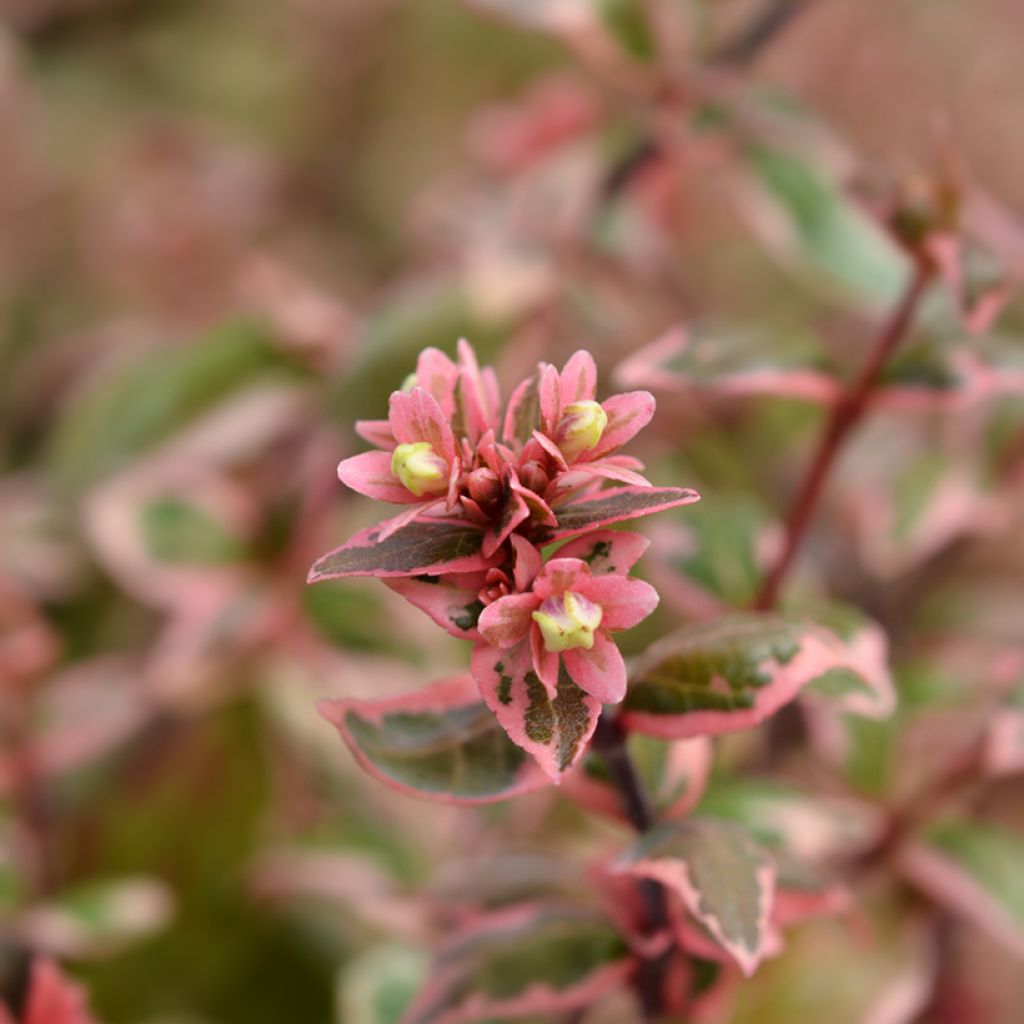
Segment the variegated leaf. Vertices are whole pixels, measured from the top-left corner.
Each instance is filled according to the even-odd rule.
[[[510,741],[483,701],[471,676],[467,675],[441,681],[413,693],[376,701],[350,700],[322,701],[317,708],[336,728],[361,765],[372,776],[400,791],[444,802],[472,804],[495,802],[536,789],[544,784],[544,778],[520,748]]]

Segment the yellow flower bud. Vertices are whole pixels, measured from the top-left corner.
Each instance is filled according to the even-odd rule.
[[[549,598],[543,602],[539,610],[532,613],[532,617],[541,630],[546,650],[552,654],[580,648],[589,650],[593,647],[595,631],[600,624],[603,616],[603,609],[584,597],[571,591],[566,591],[562,596]]]
[[[417,497],[445,492],[448,486],[448,465],[434,450],[428,442],[399,444],[393,452],[391,468],[393,473],[410,492]]]
[[[555,440],[566,459],[571,459],[599,443],[608,422],[607,414],[597,401],[579,401],[567,405],[557,426]]]
[[[409,392],[418,386],[418,377],[415,371],[408,374],[403,381],[399,390],[403,392]]]

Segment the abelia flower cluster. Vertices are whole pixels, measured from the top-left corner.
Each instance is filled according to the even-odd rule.
[[[456,363],[435,348],[425,349],[402,389],[391,394],[388,420],[358,422],[358,433],[380,449],[345,459],[338,467],[339,479],[361,494],[408,508],[324,558],[314,566],[310,581],[352,575],[377,575],[455,636],[474,642],[473,671],[484,698],[514,741],[531,752],[554,779],[580,756],[594,728],[601,704],[621,701],[626,691],[626,669],[611,633],[637,625],[658,605],[655,589],[626,575],[647,546],[643,537],[602,527],[698,499],[693,491],[652,486],[640,473],[641,463],[617,452],[650,421],[656,403],[645,390],[597,400],[597,370],[589,352],[576,352],[560,371],[546,362],[515,388],[503,413],[494,369],[480,367],[469,343],[460,340]],[[564,539],[568,543],[547,555],[546,547]]]

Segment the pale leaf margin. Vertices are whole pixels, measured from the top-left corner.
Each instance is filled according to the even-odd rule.
[[[625,727],[662,739],[683,739],[704,735],[710,736],[739,731],[755,727],[795,699],[804,688],[834,670],[846,670],[861,676],[867,666],[877,670],[876,647],[854,652],[828,629],[807,623],[800,634],[798,651],[786,662],[768,658],[761,666],[762,671],[771,675],[771,680],[757,690],[751,707],[728,710],[704,709],[674,714],[635,710],[624,707],[621,718]],[[895,701],[893,685],[885,667],[874,681],[874,690],[879,696],[871,710],[871,717],[883,717],[891,711]],[[677,633],[654,645],[632,675],[635,680],[667,656],[677,641]],[[722,680],[722,687],[728,687],[728,681]]]
[[[697,887],[687,863],[682,857],[669,855],[642,857],[636,860],[622,859],[612,867],[613,873],[654,880],[678,895],[691,916],[708,930],[721,947],[729,953],[746,976],[751,976],[764,958],[779,949],[778,933],[772,925],[772,916],[775,903],[777,873],[775,864],[771,857],[752,840],[748,840],[752,851],[757,851],[759,863],[754,867],[756,884],[759,896],[756,929],[760,939],[755,947],[751,948],[727,933],[720,917],[707,903],[705,894]]]

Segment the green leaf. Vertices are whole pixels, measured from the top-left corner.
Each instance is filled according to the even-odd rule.
[[[172,917],[173,907],[171,894],[163,883],[144,877],[131,877],[87,883],[62,892],[53,902],[33,906],[23,917],[23,927],[30,937],[35,936],[44,948],[53,948],[58,955],[89,957],[111,955],[163,928]]]
[[[267,333],[251,323],[237,322],[221,326],[194,343],[154,352],[94,382],[92,386],[66,404],[51,437],[48,456],[53,471],[60,481],[75,488],[91,483],[161,442],[243,384],[252,382],[258,375],[296,373],[295,366],[271,346]]]
[[[152,557],[163,562],[178,563],[223,564],[239,561],[245,555],[245,545],[239,538],[232,536],[222,524],[204,510],[181,499],[169,497],[146,504],[142,510],[142,531],[145,544]]]
[[[625,52],[637,59],[645,62],[651,60],[654,55],[654,40],[640,0],[598,0],[601,17],[605,26],[620,44]]]
[[[773,860],[744,827],[733,822],[701,817],[679,822],[662,824],[640,838],[618,862],[618,870],[635,876],[654,879],[678,894],[689,912],[730,954],[746,974],[752,974],[765,953],[769,920],[774,899],[776,870]]]
[[[347,581],[341,584],[327,582],[320,586],[304,588],[302,601],[305,615],[321,637],[332,645],[346,650],[397,653],[413,660],[417,650],[412,640],[389,629],[382,629],[381,624],[386,621],[385,607],[377,584],[370,581],[361,584]]]
[[[854,710],[863,713],[876,707],[886,713],[892,694],[891,682],[874,645],[866,651],[844,642],[827,628],[802,619],[767,613],[743,613],[682,629],[654,646],[633,672],[623,708],[625,725],[652,736],[675,738],[731,732],[752,727],[795,698],[802,689],[840,668],[861,678],[873,698],[869,705],[859,690]]]
[[[587,1006],[621,985],[632,968],[623,939],[607,919],[600,914],[580,908],[552,906],[522,906],[493,914],[457,935],[441,950],[428,982],[405,1019],[404,1024],[460,1024],[472,1021],[519,1019],[534,1014],[556,1014]]]
[[[682,575],[705,592],[730,607],[742,607],[751,605],[764,574],[759,556],[760,543],[770,527],[769,516],[760,504],[743,494],[719,494],[708,497],[672,521],[670,528],[677,536],[675,544],[663,544],[664,551],[655,545],[651,554],[670,572]],[[671,581],[655,580],[660,589],[671,600]]]
[[[422,952],[412,947],[392,944],[373,948],[361,954],[348,963],[337,981],[337,1024],[398,1024],[425,978],[427,966],[426,959]]]
[[[973,820],[947,819],[930,826],[919,843],[906,849],[899,864],[905,876],[938,903],[951,909],[987,932],[1019,956],[1024,957],[1024,872],[1020,869],[1024,861],[1024,836],[1004,828]]]
[[[713,784],[704,795],[699,806],[699,813],[737,822],[747,828],[755,839],[774,854],[784,852],[810,862],[827,862],[833,859],[852,856],[878,838],[881,823],[880,816],[868,805],[852,799],[811,795],[788,783],[756,779],[731,779]],[[784,884],[780,871],[780,885]]]
[[[821,1021],[830,1024],[867,1024],[872,1021],[908,1022],[917,1019],[932,990],[934,953],[930,936],[925,931],[907,926],[898,928],[864,905],[857,907],[872,942],[865,942],[861,934],[846,921],[826,920],[811,921],[787,937],[785,954],[765,962],[755,977],[735,989],[736,998],[728,1016],[729,1024],[802,1024]],[[905,1008],[905,1015],[893,1016],[892,1007]]]
[[[827,173],[801,156],[763,146],[749,149],[748,158],[758,198],[763,205],[754,223],[760,226],[768,220],[772,227],[764,233],[780,257],[810,281],[826,289],[834,295],[873,309],[886,309],[894,303],[905,288],[910,272],[909,261],[883,229],[863,211]]]
[[[481,698],[471,675],[444,680],[416,692],[376,701],[341,700],[320,702],[320,713],[333,724],[367,773],[394,788],[413,795],[453,803],[485,803],[505,799],[542,786],[546,780],[525,752],[509,739]]]

